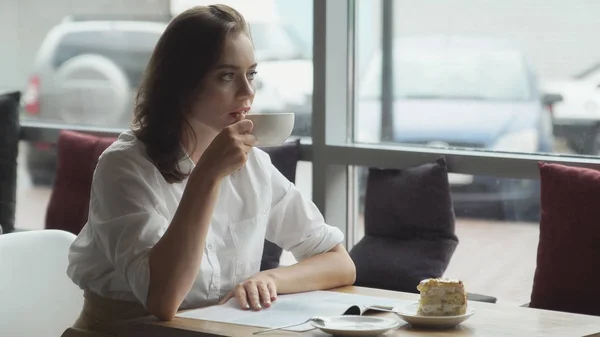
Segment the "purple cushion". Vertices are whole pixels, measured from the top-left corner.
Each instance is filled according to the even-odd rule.
[[[597,284],[600,277],[600,207],[600,171],[585,168],[573,167],[557,164],[540,163],[541,195],[541,217],[537,261],[530,307],[600,316],[600,289]]]
[[[57,168],[56,177],[47,209],[46,216],[46,229],[58,229],[67,231],[77,235],[81,230],[87,221],[88,217],[90,194],[93,175],[99,157],[105,149],[114,142],[117,138],[100,137],[72,131],[61,130],[57,146]]]

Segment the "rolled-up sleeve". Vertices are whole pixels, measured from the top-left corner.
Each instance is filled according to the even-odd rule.
[[[329,251],[344,240],[343,233],[336,227],[326,224],[321,213],[313,202],[303,197],[298,189],[269,162],[267,168],[271,174],[271,182],[273,193],[272,203],[267,228],[266,239],[291,252],[298,261],[302,260],[315,255]]]
[[[100,159],[94,175],[92,187],[88,226],[91,226],[94,241],[113,266],[115,271],[124,279],[137,299],[145,306],[147,297],[150,275],[148,260],[150,251],[167,229],[169,222],[161,208],[161,202],[157,192],[157,188],[152,186],[152,182],[157,177],[150,177],[133,162],[115,155],[111,155]]]

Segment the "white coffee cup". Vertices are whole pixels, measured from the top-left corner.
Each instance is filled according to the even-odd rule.
[[[294,113],[250,113],[244,117],[250,120],[253,122],[253,127],[252,134],[256,137],[258,142],[257,147],[273,147],[281,145],[291,134],[294,126],[295,117]]]

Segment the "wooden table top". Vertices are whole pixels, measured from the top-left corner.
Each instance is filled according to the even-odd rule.
[[[537,337],[600,336],[600,317],[574,314],[498,304],[493,304],[478,302],[469,302],[469,306],[477,310],[474,315],[457,327],[443,330],[429,330],[413,328],[408,324],[402,324],[398,329],[390,331],[383,336],[387,337],[398,336],[475,336],[498,337],[516,336],[521,337]],[[305,332],[281,331],[268,332],[257,335],[251,333],[265,329],[254,327],[175,317],[173,321],[161,322],[156,319],[147,318],[130,322],[125,329],[124,337],[159,336],[185,337],[210,336],[248,337],[253,336],[289,336],[303,337],[332,336],[317,329]],[[406,293],[351,286],[334,290],[341,292],[403,300],[417,300],[419,295]],[[399,317],[392,313],[378,313],[377,316]]]

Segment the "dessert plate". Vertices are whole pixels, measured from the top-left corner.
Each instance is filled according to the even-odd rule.
[[[474,309],[467,308],[465,315],[451,316],[425,316],[417,315],[418,303],[415,303],[407,306],[394,308],[394,312],[405,321],[415,327],[440,328],[451,328],[465,321],[475,313]]]
[[[324,332],[337,336],[377,336],[400,326],[400,322],[397,320],[383,317],[369,316],[346,315],[344,316],[327,317],[325,320],[312,320],[311,322],[312,326],[321,330]]]

